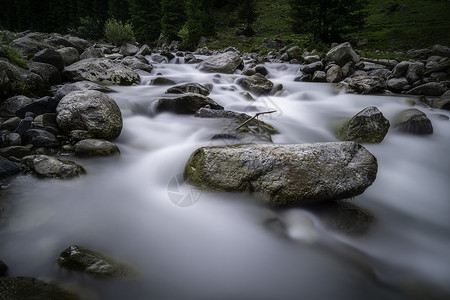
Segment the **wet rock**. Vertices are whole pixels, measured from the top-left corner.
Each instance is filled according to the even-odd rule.
[[[357,76],[345,79],[339,83],[339,86],[348,92],[360,94],[371,94],[383,91],[387,88],[386,82],[383,78],[375,76],[369,76],[363,75],[361,76]]]
[[[139,75],[126,66],[118,63],[117,64],[107,59],[97,58],[90,58],[75,63],[65,68],[62,73],[69,81],[81,81],[86,80],[107,85],[130,85],[137,84],[141,81]]]
[[[310,64],[318,62],[321,60],[319,55],[309,55],[304,57],[304,63],[306,64]]]
[[[203,85],[198,83],[184,83],[186,84],[182,84],[169,88],[166,92],[166,93],[177,94],[182,94],[189,93],[200,94],[204,96],[208,96],[211,92],[210,89]]]
[[[155,85],[175,85],[176,83],[176,82],[170,79],[163,77],[157,77],[153,79],[152,79],[150,83],[150,84]]]
[[[21,54],[26,55],[33,55],[38,52],[47,48],[52,49],[53,47],[49,44],[31,35],[26,35],[26,36],[13,40],[10,44],[10,46],[20,52]]]
[[[76,156],[81,157],[91,157],[108,156],[119,155],[120,153],[119,148],[114,144],[110,142],[105,140],[91,139],[84,139],[74,144],[74,152]]]
[[[38,115],[48,113],[54,113],[58,104],[58,101],[52,97],[46,96],[24,106],[18,110],[16,112],[16,116],[23,118],[27,115],[26,114],[31,112],[34,115]]]
[[[262,75],[258,73],[255,74],[251,76],[242,77],[237,80],[236,83],[240,85],[244,88],[257,95],[258,96],[264,94],[269,94],[272,90],[273,86],[274,86],[272,82]]]
[[[412,84],[417,81],[421,79],[425,69],[425,65],[421,62],[411,62],[408,67],[407,71],[406,72],[406,77],[410,84]]]
[[[57,116],[56,119],[59,126],[64,132],[69,133],[73,130],[85,130],[93,134],[96,138],[105,139],[112,139],[116,138],[120,135],[123,125],[121,112],[115,101],[105,94],[101,92],[92,90],[86,91],[74,91],[65,96],[59,103],[56,109]]]
[[[44,63],[36,62],[30,62],[29,64],[28,62],[29,70],[32,72],[38,75],[43,79],[44,83],[50,86],[59,84],[61,81],[61,76],[59,71],[52,65]]]
[[[78,296],[73,293],[63,289],[54,284],[45,282],[31,277],[9,277],[5,278],[0,278],[0,283],[1,299],[8,300],[81,300]]]
[[[57,147],[59,146],[59,142],[56,136],[45,130],[39,129],[30,129],[25,132],[24,137],[23,139],[26,144],[31,144],[37,148],[40,147],[50,148],[51,147]]]
[[[312,63],[311,63],[300,68],[300,71],[306,74],[312,74],[317,71],[322,70],[323,70],[324,66],[322,62],[320,61]]]
[[[350,62],[356,63],[360,61],[360,60],[359,56],[355,53],[350,44],[350,43],[347,42],[332,48],[326,55],[327,59],[336,63],[341,67]]]
[[[142,70],[151,73],[153,69],[153,67],[145,57],[140,55],[137,55],[133,56],[129,56],[125,57],[122,61],[122,65],[123,64],[129,67],[134,70]]]
[[[260,65],[255,67],[255,72],[260,74],[264,76],[267,76],[268,75],[268,71],[266,67]]]
[[[199,64],[197,67],[200,71],[211,73],[220,73],[233,74],[242,64],[243,66],[243,61],[238,53],[233,51],[229,51],[224,53],[209,57]]]
[[[312,82],[326,82],[326,73],[323,71],[315,71],[312,77]]]
[[[26,156],[32,155],[32,151],[33,145],[27,145],[25,146],[12,146],[1,148],[0,149],[0,156],[2,156],[6,158],[14,157],[20,159]]]
[[[341,81],[343,77],[343,74],[341,68],[337,65],[333,65],[327,70],[326,75],[326,82],[331,83],[337,83]]]
[[[45,49],[40,51],[35,54],[31,60],[37,62],[49,64],[54,66],[57,70],[61,70],[63,69],[65,65],[64,60],[60,53],[55,50],[56,49],[47,48]]]
[[[80,176],[86,173],[85,169],[81,166],[72,161],[62,160],[49,156],[45,155],[33,155],[29,156],[22,157],[22,163],[29,167],[33,171],[37,174],[43,177],[50,178],[67,179]]]
[[[249,191],[257,198],[267,204],[278,206],[283,206],[337,200],[356,196],[362,193],[375,179],[377,171],[377,162],[375,157],[363,147],[353,142],[336,142],[332,143],[302,144],[294,145],[250,144],[215,147],[205,147],[197,149],[190,157],[185,167],[184,180],[201,188],[225,191]]]
[[[58,264],[62,267],[71,270],[83,272],[97,278],[105,278],[124,277],[133,276],[135,271],[130,267],[118,262],[117,261],[98,252],[90,250],[80,246],[72,245],[62,252],[57,260]]]
[[[90,47],[90,43],[86,40],[78,37],[68,36],[64,38],[66,39],[80,52],[78,53],[83,53],[86,49]]]
[[[90,49],[86,49],[80,56],[80,60],[92,59],[99,58],[104,58],[104,54],[102,50],[98,48],[88,48]]]
[[[78,82],[66,84],[59,88],[55,94],[55,100],[58,101],[62,99],[65,96],[74,91],[80,91],[93,90],[105,93],[110,93],[115,91],[110,88],[93,82],[87,81],[82,81]]]
[[[155,108],[155,112],[172,112],[178,114],[195,114],[200,108],[204,107],[208,107],[214,109],[223,110],[223,107],[221,106],[212,99],[208,97],[204,96],[200,94],[185,94],[178,97],[170,98],[166,98],[160,99],[156,101]]]
[[[296,59],[300,59],[301,57],[302,51],[300,47],[299,46],[295,46],[286,50],[286,52],[288,56],[288,60]]]
[[[139,50],[136,54],[136,55],[140,55],[144,56],[151,55],[152,53],[150,47],[146,44],[144,44]]]
[[[241,75],[250,76],[251,76],[255,74],[256,74],[256,72],[254,68],[247,68],[247,69],[243,71]]]
[[[14,176],[20,173],[22,170],[18,164],[11,161],[4,157],[0,156],[0,180],[3,180]]]
[[[162,63],[168,63],[168,58],[162,55],[153,55],[151,59],[152,59],[153,62],[161,64]]]
[[[80,56],[78,51],[76,48],[72,47],[67,47],[59,49],[56,50],[61,56],[63,60],[65,66],[68,66],[80,60]]]
[[[408,69],[411,62],[407,61],[402,61],[395,66],[392,71],[391,74],[390,78],[401,78],[406,76],[406,73]]]
[[[410,109],[401,112],[395,116],[394,121],[394,128],[399,131],[402,132],[414,134],[433,134],[433,127],[431,122],[428,118],[425,113],[417,109]]]
[[[0,125],[0,130],[3,130],[14,131],[15,129],[19,124],[21,120],[20,118],[16,117],[12,117],[7,120]]]
[[[345,141],[354,141],[360,143],[381,143],[387,133],[390,126],[390,123],[376,107],[372,106],[364,109],[358,113],[346,123],[342,127],[338,132],[338,139]]]
[[[0,104],[0,116],[3,117],[11,117],[16,116],[16,114],[17,110],[18,110],[24,106],[33,102],[33,100],[25,96],[21,95],[18,96],[10,97]]]
[[[140,49],[136,46],[132,44],[128,43],[126,43],[120,47],[120,49],[119,53],[124,56],[131,56],[136,54],[139,50]]]
[[[388,89],[393,91],[398,92],[405,90],[408,86],[409,88],[409,83],[407,79],[403,77],[401,78],[392,78],[387,81],[387,85]]]
[[[416,87],[408,91],[407,94],[419,95],[436,96],[440,96],[445,93],[447,89],[443,84],[436,82],[429,82]]]
[[[6,275],[8,271],[8,267],[6,263],[1,260],[0,261],[0,276],[2,276]]]

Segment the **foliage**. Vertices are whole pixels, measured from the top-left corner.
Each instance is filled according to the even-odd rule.
[[[340,40],[342,35],[356,30],[362,27],[365,23],[366,12],[364,9],[367,4],[367,0],[322,0],[318,1],[302,0],[289,0],[292,9],[293,27],[293,31],[297,33],[311,33],[315,41],[331,42]]]
[[[256,1],[254,0],[243,0],[238,12],[238,17],[246,22],[246,28],[243,33],[244,35],[249,36],[253,36],[255,33],[253,29],[252,30],[252,25],[256,20],[259,14],[256,10]]]
[[[162,13],[161,22],[161,30],[164,35],[170,39],[179,39],[178,33],[182,28],[186,20],[185,5],[185,0],[161,0],[161,9]]]
[[[81,18],[79,22],[80,25],[76,28],[70,28],[69,27],[68,32],[74,35],[82,38],[95,40],[99,39],[103,37],[103,24],[98,20],[94,19],[90,17],[85,17],[87,18]]]
[[[119,47],[124,44],[133,40],[134,36],[134,32],[130,23],[123,23],[120,21],[118,21],[114,18],[110,18],[105,24],[105,36],[108,41],[115,45]]]
[[[129,1],[127,0],[109,0],[108,9],[108,14],[110,18],[113,18],[119,21],[123,22],[127,22],[130,18],[129,10],[128,9],[129,5]]]
[[[135,29],[135,36],[139,41],[146,42],[151,42],[159,38],[161,28],[160,23],[161,13],[160,0],[129,0],[130,5],[129,10],[131,17],[131,22]]]
[[[214,0],[187,0],[186,7],[187,20],[186,20],[184,32],[186,38],[182,40],[183,46],[189,48],[193,49],[196,47],[200,37],[205,36],[210,36],[215,35],[215,23],[213,11]]]
[[[8,46],[0,46],[0,57],[4,57],[7,58],[10,63],[20,67],[24,69],[28,69],[26,62],[22,60],[20,53],[14,49]]]

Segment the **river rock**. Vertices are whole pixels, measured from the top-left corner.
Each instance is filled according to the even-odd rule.
[[[326,73],[323,71],[315,71],[312,77],[312,82],[326,82]]]
[[[20,159],[26,156],[32,155],[32,151],[33,145],[27,145],[25,146],[12,146],[1,148],[0,149],[0,156],[2,156],[6,158],[14,157]]]
[[[359,56],[355,53],[350,43],[347,42],[332,48],[326,55],[327,59],[336,63],[341,67],[350,62],[356,63],[360,61],[360,60]]]
[[[20,118],[16,117],[12,117],[3,122],[0,126],[0,130],[4,130],[14,131],[15,129],[19,124],[21,120]]]
[[[302,51],[300,47],[299,46],[295,46],[286,50],[287,55],[289,60],[296,59],[300,59],[301,57]]]
[[[414,84],[412,83],[416,82],[421,79],[425,69],[425,65],[421,62],[411,62],[409,65],[405,76],[408,80],[410,84]]]
[[[86,130],[93,134],[96,138],[103,139],[112,139],[116,138],[120,135],[123,125],[121,112],[115,101],[105,94],[101,92],[93,90],[85,91],[74,91],[65,96],[59,103],[56,109],[57,116],[56,119],[59,126],[64,132],[69,133],[73,130]]]
[[[138,84],[140,81],[140,76],[128,67],[121,64],[115,63],[107,59],[97,58],[90,58],[75,63],[65,68],[62,73],[69,81],[81,81],[86,80],[107,85],[129,85]]]
[[[49,64],[54,66],[57,70],[61,70],[63,69],[65,65],[64,60],[60,53],[58,52],[54,49],[50,48],[46,48],[36,53],[31,60],[37,62]]]
[[[20,52],[21,54],[26,55],[33,55],[38,52],[45,49],[52,49],[53,47],[49,44],[31,35],[26,35],[26,36],[13,40],[10,44],[10,46]]]
[[[137,55],[145,56],[153,54],[152,53],[152,52],[150,48],[147,44],[144,44],[139,50],[136,54]]]
[[[431,48],[431,52],[435,55],[441,56],[444,57],[450,57],[450,47],[446,46],[439,45],[435,45]]]
[[[447,89],[443,84],[436,82],[430,82],[418,86],[408,91],[407,94],[419,95],[436,96],[440,96],[445,93]]]
[[[353,142],[334,142],[332,143],[302,144],[292,145],[254,144],[214,147],[205,147],[197,149],[190,157],[184,169],[184,177],[185,181],[204,189],[211,189],[223,191],[249,191],[266,204],[277,206],[284,206],[336,200],[353,197],[362,193],[375,180],[377,171],[377,159],[363,147]]]
[[[155,85],[161,85],[159,86],[168,85],[175,85],[176,83],[176,82],[170,79],[165,77],[160,76],[151,80],[150,84]]]
[[[35,96],[43,96],[48,94],[48,87],[40,76],[30,71],[21,68],[4,61],[0,61],[0,100],[5,99],[17,95],[23,95],[32,97]]]
[[[201,71],[211,73],[220,73],[233,74],[242,64],[243,66],[243,61],[238,53],[233,51],[229,51],[222,54],[215,55],[208,58],[202,62],[196,67]]]
[[[433,127],[431,122],[428,118],[425,113],[417,109],[410,109],[401,112],[395,116],[394,127],[397,130],[401,132],[416,134],[433,134]]]
[[[74,145],[74,152],[76,156],[81,157],[92,157],[107,156],[111,156],[120,154],[119,148],[114,144],[110,142],[105,140],[91,139],[85,139],[78,142]]]
[[[0,276],[2,276],[6,275],[8,271],[8,267],[6,263],[1,260],[0,261]]]
[[[267,94],[271,92],[274,85],[273,83],[264,76],[262,74],[256,73],[256,74],[239,78],[236,82],[244,88],[257,95],[258,96],[263,94]]]
[[[326,75],[326,82],[331,83],[337,83],[341,81],[343,77],[343,74],[341,68],[337,65],[333,65],[327,70]]]
[[[393,68],[393,69],[391,73],[390,78],[398,78],[405,77],[409,66],[412,63],[408,61],[403,61],[399,63]]]
[[[58,101],[62,99],[65,96],[74,91],[79,91],[94,90],[105,93],[110,93],[115,91],[110,88],[90,81],[79,81],[81,82],[70,83],[66,84],[59,88],[55,94],[54,98]]]
[[[9,117],[16,116],[16,114],[17,110],[18,110],[26,105],[30,104],[34,101],[33,100],[27,97],[22,95],[17,95],[19,96],[14,96],[7,99],[3,102],[0,105],[0,116],[3,117]]]
[[[136,46],[132,44],[128,43],[126,43],[120,47],[119,53],[124,56],[131,56],[136,54],[139,50],[140,49]]]
[[[351,92],[359,94],[371,94],[383,91],[387,88],[386,82],[383,78],[375,76],[362,75],[360,76],[350,77],[345,79],[339,83],[339,86],[348,92]]]
[[[317,71],[322,70],[323,70],[324,66],[322,62],[320,61],[316,62],[314,62],[307,65],[301,67],[300,70],[302,72],[306,74],[312,74]]]
[[[208,108],[223,110],[223,107],[210,98],[199,94],[190,94],[188,93],[181,96],[172,98],[167,98],[159,99],[155,104],[155,112],[172,112],[178,114],[195,114],[200,108],[205,107],[210,107]]]
[[[142,70],[151,73],[153,69],[153,67],[145,57],[141,55],[137,55],[133,56],[129,56],[125,57],[122,61],[122,65],[123,64],[129,67],[134,70]]]
[[[45,130],[39,129],[30,129],[26,131],[23,139],[26,144],[31,144],[37,148],[40,147],[57,147],[59,146],[59,142],[56,136]]]
[[[29,62],[28,65],[30,71],[38,75],[43,79],[44,83],[50,86],[59,84],[61,81],[61,76],[59,71],[52,65],[44,63],[36,62]]]
[[[71,270],[83,272],[97,278],[103,278],[126,277],[134,275],[134,270],[128,266],[118,262],[117,261],[98,252],[90,250],[80,246],[72,245],[62,252],[57,260],[58,264],[62,267]]]
[[[80,176],[86,173],[85,169],[81,166],[72,161],[62,160],[49,156],[45,155],[33,155],[29,156],[22,157],[22,163],[29,167],[33,171],[39,175],[45,177],[50,178],[67,179]]]
[[[18,164],[7,159],[7,158],[0,156],[0,180],[2,180],[16,175],[20,173],[22,170]]]
[[[390,123],[376,107],[371,106],[362,110],[347,122],[344,125],[338,132],[338,139],[345,141],[354,141],[360,143],[381,143],[387,133],[390,126]]]
[[[61,55],[61,56],[64,62],[64,66],[68,66],[80,60],[80,56],[78,51],[76,48],[72,47],[65,47],[63,48],[55,50]]]
[[[387,81],[387,85],[388,89],[393,91],[398,92],[405,90],[408,86],[409,88],[409,83],[407,79],[403,77],[401,78],[392,78]]]
[[[261,65],[259,65],[255,67],[255,72],[260,74],[264,76],[267,76],[269,72],[268,71],[266,67]]]
[[[18,110],[16,112],[16,116],[23,118],[25,117],[27,113],[31,112],[34,115],[38,115],[48,113],[54,113],[58,104],[58,101],[51,97],[47,96],[36,100],[31,103],[24,106]]]
[[[91,59],[100,58],[104,58],[104,54],[102,50],[98,48],[91,47],[91,48],[86,49],[80,56],[80,60]]]
[[[81,300],[78,296],[73,293],[63,289],[54,284],[45,282],[31,277],[6,277],[4,278],[0,278],[0,289],[1,293],[0,295],[2,300]]]
[[[203,85],[198,83],[184,83],[186,84],[182,84],[169,88],[166,92],[166,93],[177,94],[182,94],[189,93],[200,94],[204,96],[208,96],[211,92],[210,89]]]
[[[315,63],[320,61],[321,59],[319,55],[308,55],[303,58],[305,64],[310,64]]]
[[[84,52],[86,49],[90,47],[90,43],[86,40],[78,37],[69,36],[63,37],[66,39],[77,49],[80,54]]]

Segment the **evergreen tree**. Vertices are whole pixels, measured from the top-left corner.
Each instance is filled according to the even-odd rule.
[[[320,0],[316,1],[306,0],[290,0],[291,9],[293,21],[293,31],[297,33],[312,33],[315,41],[332,42],[340,39],[343,34],[356,30],[365,24],[366,13],[364,9],[367,4],[367,0]]]
[[[181,29],[186,21],[185,4],[185,0],[161,0],[161,9],[162,13],[161,22],[161,30],[164,35],[171,39],[178,39],[178,33]]]
[[[130,4],[129,8],[129,12],[131,17],[131,21],[135,30],[135,37],[140,41],[151,42],[159,38],[161,28],[160,21],[161,15],[160,0],[129,0]]]
[[[215,23],[213,11],[214,4],[214,0],[188,0],[186,4],[186,8],[187,20],[185,24],[184,28],[187,32],[187,39],[182,41],[190,48],[195,48],[201,36],[208,36],[215,35]]]
[[[129,8],[129,1],[127,0],[109,0],[109,6],[108,13],[110,18],[114,18],[119,21],[122,21],[123,23],[127,22],[130,18],[129,11],[128,6]]]
[[[0,27],[2,27],[6,29],[13,30],[18,29],[17,9],[15,1],[7,0],[0,0]]]
[[[256,1],[254,0],[243,0],[241,5],[239,9],[238,15],[240,19],[245,20],[246,24],[246,28],[244,32],[244,34],[248,36],[252,36],[254,35],[254,31],[252,27],[251,28],[252,25],[256,20],[259,14],[257,13],[256,8]]]

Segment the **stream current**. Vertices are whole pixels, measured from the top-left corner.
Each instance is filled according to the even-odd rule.
[[[88,299],[442,299],[450,297],[450,122],[441,116],[450,116],[449,111],[431,110],[418,106],[432,121],[435,133],[426,137],[396,133],[392,126],[382,144],[363,144],[377,158],[379,167],[376,181],[362,195],[330,206],[273,209],[259,203],[247,194],[199,191],[182,183],[180,175],[190,154],[201,146],[236,144],[236,140],[210,139],[213,135],[229,132],[226,120],[197,118],[193,116],[167,113],[154,114],[152,102],[163,97],[168,86],[153,86],[148,83],[160,73],[178,83],[194,82],[214,84],[210,97],[228,110],[253,114],[276,109],[276,113],[258,116],[281,132],[271,137],[274,143],[307,143],[336,141],[333,128],[339,120],[351,117],[367,106],[375,106],[392,122],[394,114],[411,107],[406,96],[365,96],[337,93],[330,84],[294,82],[300,66],[285,64],[266,64],[271,82],[283,84],[284,92],[276,96],[261,96],[250,102],[240,93],[244,90],[235,82],[239,75],[200,73],[193,65],[177,64],[176,59],[170,63],[155,64],[152,73],[141,73],[141,86],[113,87],[117,92],[108,94],[120,105],[125,127],[116,142],[122,153],[118,157],[87,159],[61,157],[79,162],[86,168],[88,174],[75,180],[43,180],[30,175],[17,177],[8,188],[0,191],[5,212],[0,219],[0,258],[10,267],[9,276],[32,276],[41,279],[57,279],[64,287],[75,290]],[[62,250],[74,244],[102,252],[133,265],[140,275],[130,279],[97,280],[83,274],[66,271],[57,265],[56,260]]]

